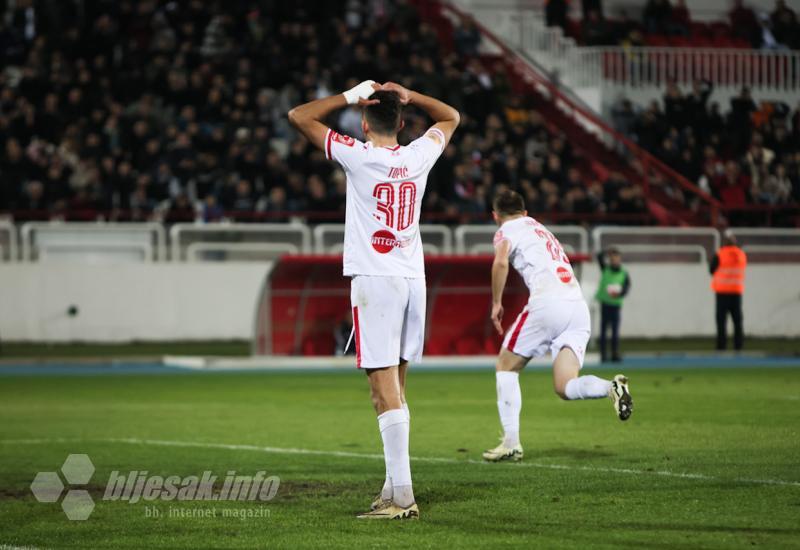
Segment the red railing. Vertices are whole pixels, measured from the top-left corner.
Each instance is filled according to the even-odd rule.
[[[651,170],[660,174],[669,181],[673,181],[690,194],[699,197],[707,210],[710,224],[717,225],[722,203],[699,188],[673,169],[662,162],[610,126],[599,116],[575,102],[547,78],[540,73],[479,22],[475,22],[483,37],[503,52],[503,61],[508,68],[521,76],[535,92],[549,100],[565,115],[571,120],[574,126],[573,131],[587,132],[603,138],[599,140],[612,153],[616,149],[608,144],[623,146],[630,154],[642,164],[646,174],[641,181],[645,194],[649,197],[649,182],[646,175]],[[434,18],[444,13],[448,13],[458,18],[464,18],[467,14],[457,7],[446,2],[426,2],[416,1],[422,17]]]

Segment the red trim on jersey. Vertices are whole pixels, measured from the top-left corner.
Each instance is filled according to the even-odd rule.
[[[332,160],[331,151],[331,140],[333,132],[333,130],[329,129],[328,132],[326,139],[326,152],[327,158],[328,160]]]
[[[393,147],[385,146],[383,147],[386,148],[392,151],[394,151],[398,150],[401,146],[399,144]]]
[[[361,345],[360,332],[358,312],[358,308],[356,305],[353,309],[353,320],[355,335],[356,356],[357,362],[357,368],[361,369]]]
[[[525,309],[520,315],[519,319],[515,327],[511,337],[509,341],[508,350],[513,352],[520,332],[528,316],[529,312]]]

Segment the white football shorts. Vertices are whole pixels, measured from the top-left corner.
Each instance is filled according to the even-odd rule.
[[[503,347],[516,354],[527,358],[540,357],[546,354],[548,349],[554,359],[562,348],[569,347],[577,356],[582,367],[591,331],[591,324],[588,306],[584,300],[544,300],[527,304],[506,333],[503,343]]]
[[[357,367],[366,369],[381,368],[398,365],[401,359],[412,362],[421,360],[424,343],[426,310],[426,288],[425,279],[413,278],[357,275],[351,279],[351,301],[355,338]]]

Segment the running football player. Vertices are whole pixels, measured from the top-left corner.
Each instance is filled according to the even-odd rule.
[[[421,359],[425,330],[426,291],[423,252],[418,225],[422,200],[430,170],[448,143],[460,120],[459,112],[445,103],[390,82],[381,85],[365,80],[346,92],[298,106],[288,113],[291,123],[330,159],[339,163],[346,173],[347,181],[343,273],[351,279],[351,301],[355,339],[357,367],[366,371],[383,444],[386,472],[384,486],[368,512],[357,517],[368,519],[417,519],[419,512],[412,489],[409,455],[409,411],[405,397],[405,382],[408,363]],[[350,105],[363,106],[361,126],[366,142],[339,134],[325,125],[324,120],[330,113]],[[402,111],[407,105],[414,105],[428,114],[435,122],[423,135],[406,146],[398,145],[398,134],[403,127]]]
[[[618,375],[609,381],[593,375],[579,376],[590,334],[590,319],[588,307],[569,261],[559,242],[545,226],[527,215],[522,196],[513,191],[502,191],[493,200],[493,217],[500,227],[494,236],[495,256],[492,268],[492,302],[491,319],[499,335],[504,333],[502,323],[504,311],[502,301],[510,264],[519,272],[530,292],[529,301],[505,335],[496,366],[497,405],[504,434],[501,444],[482,455],[488,461],[518,461],[524,456],[519,437],[519,420],[522,402],[518,376],[532,357],[539,357],[550,351],[553,358],[553,380],[556,394],[564,400],[611,398],[616,413],[622,421],[630,417],[633,405],[625,375]]]

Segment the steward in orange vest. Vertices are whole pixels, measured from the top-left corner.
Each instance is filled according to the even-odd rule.
[[[743,330],[742,299],[747,261],[746,255],[742,249],[737,246],[736,237],[728,230],[724,236],[724,245],[718,251],[710,263],[710,271],[712,275],[711,287],[716,295],[717,350],[725,350],[727,345],[727,317],[729,313],[734,323],[734,347],[737,351],[742,349],[744,337]]]

